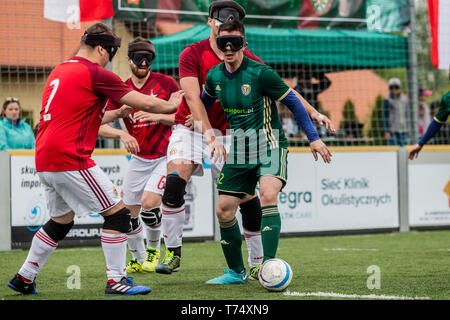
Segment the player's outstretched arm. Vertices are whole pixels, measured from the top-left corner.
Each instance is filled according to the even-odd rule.
[[[128,152],[135,154],[139,153],[140,149],[139,145],[136,139],[128,133],[126,131],[115,128],[114,128],[108,124],[103,124],[100,128],[98,134],[98,135],[103,137],[106,138],[118,138],[122,141]]]
[[[411,160],[417,158],[423,146],[424,145],[439,131],[442,125],[442,124],[433,119],[429,125],[426,132],[416,145],[413,146],[408,152],[408,158]]]
[[[310,143],[310,147],[314,157],[317,162],[318,157],[317,153],[319,153],[325,163],[330,163],[332,157],[331,153],[327,147],[322,141],[319,137],[317,132],[305,108],[302,104],[300,100],[293,92],[289,92],[287,96],[280,101],[288,107],[294,115],[295,118],[299,126],[303,129],[307,136]]]
[[[137,92],[133,90],[124,95],[119,101],[121,104],[125,104],[140,110],[155,113],[169,113],[175,111],[181,103],[182,99],[184,95],[184,91],[182,90],[172,93],[170,98],[168,101]]]
[[[220,162],[222,161],[226,161],[226,151],[224,147],[221,142],[217,139],[215,137],[214,131],[209,121],[208,115],[203,103],[201,99],[201,94],[200,89],[198,83],[198,78],[194,77],[185,77],[180,80],[181,86],[185,92],[185,97],[191,112],[193,116],[196,123],[200,122],[201,131],[205,135],[206,141],[210,149],[210,158],[213,158]]]
[[[123,106],[117,109],[111,110],[106,111],[103,116],[101,124],[106,124],[111,122],[119,118],[123,118],[128,117],[128,116],[132,111],[134,109],[126,105],[123,105]]]
[[[138,121],[149,122],[159,122],[164,124],[165,125],[170,126],[175,125],[175,114],[163,114],[151,113],[143,111],[139,111],[134,114],[134,118]]]
[[[327,130],[331,133],[335,133],[337,131],[336,130],[330,119],[326,116],[317,111],[308,101],[301,96],[302,95],[295,90],[293,88],[292,91],[300,100],[306,110],[311,118],[319,123],[321,127],[324,123],[325,125]]]

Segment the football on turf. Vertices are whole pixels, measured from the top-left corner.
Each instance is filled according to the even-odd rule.
[[[274,259],[270,259],[263,263],[259,271],[259,281],[262,286],[269,291],[283,291],[290,283],[292,279],[293,273],[291,268],[289,264],[285,261],[281,259],[276,258]]]

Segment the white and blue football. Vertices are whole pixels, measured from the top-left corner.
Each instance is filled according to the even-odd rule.
[[[289,264],[285,261],[281,259],[276,258],[274,259],[270,259],[264,262],[260,268],[259,273],[259,282],[263,287],[269,291],[282,291],[287,288],[290,283],[292,279],[293,273],[291,268]]]

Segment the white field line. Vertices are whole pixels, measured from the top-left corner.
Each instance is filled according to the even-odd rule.
[[[374,248],[324,248],[321,250],[326,251],[378,251],[378,249]]]
[[[287,291],[282,294],[286,296],[305,297],[314,297],[337,298],[361,299],[370,299],[393,300],[429,300],[431,297],[414,297],[398,296],[378,295],[372,294],[368,295],[346,294],[330,292],[319,292],[309,293],[293,292]]]

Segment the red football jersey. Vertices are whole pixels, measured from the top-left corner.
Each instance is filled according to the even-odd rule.
[[[72,171],[90,168],[95,165],[91,155],[95,147],[96,141],[108,98],[117,101],[123,96],[133,90],[115,74],[99,65],[81,57],[75,56],[57,66],[50,74],[44,87],[39,126],[36,139],[36,152],[35,159],[37,171]]]
[[[179,78],[181,79],[185,77],[197,77],[199,82],[200,92],[203,90],[203,85],[205,84],[207,75],[210,69],[222,62],[210,46],[209,38],[190,45],[184,49],[179,58]],[[217,100],[212,107],[208,111],[208,117],[212,127],[220,130],[224,134],[228,127],[228,123],[223,109]],[[175,118],[175,123],[184,125],[187,115],[190,115],[190,110],[184,98],[183,102],[177,110]],[[248,50],[244,49],[244,54],[251,59],[263,63],[260,59]]]
[[[140,152],[136,155],[148,159],[155,159],[167,155],[167,148],[172,128],[161,123],[149,122],[137,122],[134,118],[134,114],[140,110],[134,109],[132,113],[126,118],[124,118],[124,122],[129,133],[134,137],[135,137],[140,147]],[[144,94],[151,95],[165,100],[169,100],[171,94],[179,90],[179,88],[176,82],[172,77],[151,71],[149,78],[143,86],[139,89],[135,87],[130,77],[126,82],[131,88]],[[118,104],[108,102],[107,110],[112,110],[121,106]]]

